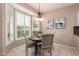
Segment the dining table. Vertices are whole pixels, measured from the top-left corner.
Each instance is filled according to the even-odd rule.
[[[34,42],[35,50],[35,56],[36,56],[38,51],[36,50],[38,50],[37,47],[38,46],[37,43],[41,42],[42,38],[35,37],[31,37],[30,40],[32,40]]]

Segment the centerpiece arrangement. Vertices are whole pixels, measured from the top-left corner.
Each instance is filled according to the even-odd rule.
[[[42,37],[43,33],[40,31],[37,32],[37,36],[38,38]]]

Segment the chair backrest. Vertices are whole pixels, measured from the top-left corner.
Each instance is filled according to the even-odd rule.
[[[53,42],[54,34],[45,34],[44,36],[43,34],[42,45],[43,46],[52,46],[53,44],[52,45]]]
[[[26,35],[24,35],[26,46],[28,45]]]
[[[26,38],[26,37],[25,35],[26,46],[30,45],[30,43],[33,42],[29,39],[31,38]]]
[[[34,42],[30,40],[30,37],[28,38],[27,39],[25,34],[24,38],[25,36],[25,40],[26,46],[30,46],[32,42],[33,43]]]

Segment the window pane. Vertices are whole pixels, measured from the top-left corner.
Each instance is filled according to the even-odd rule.
[[[23,37],[24,35],[24,14],[23,14],[19,12],[16,13],[17,25],[17,35],[18,39],[19,37]]]
[[[31,17],[27,15],[25,15],[25,32],[26,36],[30,36],[31,34]]]

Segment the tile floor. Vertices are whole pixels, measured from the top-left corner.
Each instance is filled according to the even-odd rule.
[[[79,52],[73,47],[71,47],[59,44],[54,44],[54,50],[52,50],[52,55],[55,56],[78,56],[79,54]],[[25,45],[21,45],[21,46],[15,48],[8,53],[7,56],[25,56]],[[34,48],[29,48],[29,51],[28,56],[34,56]],[[44,53],[44,56],[49,56],[51,54],[48,53]]]

